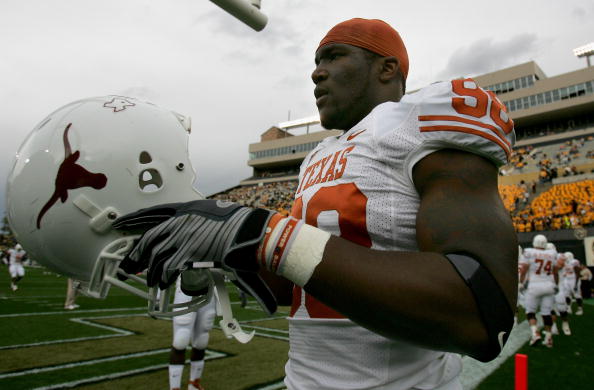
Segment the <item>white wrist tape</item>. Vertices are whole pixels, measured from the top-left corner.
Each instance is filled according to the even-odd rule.
[[[262,252],[262,259],[268,269],[300,286],[304,286],[310,279],[317,265],[321,262],[326,244],[331,235],[315,227],[304,224],[302,220],[298,220],[292,217],[288,217],[278,222],[271,233]]]

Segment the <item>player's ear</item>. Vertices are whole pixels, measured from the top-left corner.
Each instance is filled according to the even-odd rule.
[[[381,57],[381,70],[379,75],[380,81],[385,83],[389,82],[397,77],[399,70],[400,65],[399,61],[396,57],[393,56]]]

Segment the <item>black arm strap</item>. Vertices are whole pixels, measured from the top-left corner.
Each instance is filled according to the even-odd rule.
[[[465,254],[455,253],[444,255],[450,262],[471,290],[475,300],[482,320],[488,333],[489,341],[488,350],[484,351],[480,356],[473,357],[483,362],[487,362],[492,360],[498,356],[507,340],[513,326],[513,311],[508,302],[500,286],[490,272],[475,259]]]

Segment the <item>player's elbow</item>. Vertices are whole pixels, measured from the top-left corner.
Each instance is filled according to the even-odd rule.
[[[514,312],[505,301],[500,304],[488,308],[484,308],[479,314],[480,318],[480,323],[476,324],[478,326],[473,333],[473,337],[469,337],[464,344],[465,353],[469,356],[482,362],[488,362],[496,358],[501,352],[508,339],[512,329],[514,321]]]

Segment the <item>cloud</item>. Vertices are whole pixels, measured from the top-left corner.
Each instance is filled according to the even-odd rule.
[[[469,76],[486,73],[519,63],[535,56],[538,49],[538,40],[536,34],[526,33],[516,35],[505,41],[497,42],[490,38],[481,39],[472,43],[468,46],[457,49],[450,58],[445,68],[439,74],[439,79],[446,79],[463,76]]]
[[[224,56],[228,58],[239,58],[250,63],[260,63],[266,60],[263,55],[269,57],[274,53],[275,58],[282,57],[296,58],[303,55],[307,26],[303,21],[285,14],[276,15],[265,12],[269,19],[265,28],[261,32],[256,32],[246,25],[237,21],[234,17],[218,7],[214,7],[194,21],[193,25],[207,26],[210,33],[220,44],[220,48],[227,49]]]
[[[150,101],[148,102],[156,101],[159,95],[154,89],[144,86],[133,86],[124,89],[116,95],[133,97],[145,101]]]
[[[580,6],[577,6],[571,9],[571,16],[579,22],[582,23],[591,23],[592,19],[594,15],[594,4],[590,4],[588,9]]]

